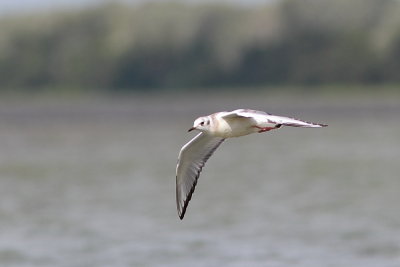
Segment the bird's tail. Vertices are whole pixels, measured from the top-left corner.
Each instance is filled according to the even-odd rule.
[[[296,119],[287,117],[280,116],[270,115],[268,119],[269,121],[278,125],[290,126],[297,127],[313,128],[324,127],[329,126],[326,124],[314,123]]]

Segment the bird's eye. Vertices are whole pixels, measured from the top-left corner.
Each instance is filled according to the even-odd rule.
[[[204,121],[203,120],[200,124],[202,127],[204,125]]]

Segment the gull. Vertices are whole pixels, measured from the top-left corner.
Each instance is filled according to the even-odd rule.
[[[261,111],[246,109],[239,109],[229,112],[224,111],[197,118],[194,122],[193,126],[188,131],[196,130],[200,132],[180,149],[176,170],[176,199],[178,215],[181,220],[183,219],[189,202],[195,189],[200,173],[205,163],[224,140],[228,138],[244,136],[253,133],[261,133],[280,128],[282,126],[304,127],[311,128],[325,127],[325,124],[312,123],[292,118],[274,115]]]

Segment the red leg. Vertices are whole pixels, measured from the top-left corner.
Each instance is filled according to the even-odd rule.
[[[275,127],[266,127],[252,126],[261,130],[258,131],[258,133],[261,133],[266,132],[277,128]]]

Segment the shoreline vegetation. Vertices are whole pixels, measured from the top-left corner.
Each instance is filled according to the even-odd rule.
[[[56,11],[0,17],[0,93],[7,94],[27,93],[32,94],[45,94],[51,91],[61,95],[66,94],[118,93],[194,92],[200,88],[212,91],[240,88],[268,90],[297,87],[312,91],[327,88],[349,91],[355,88],[367,88],[396,90],[396,84],[400,84],[400,16],[400,2],[391,0],[362,0],[340,1],[318,0],[304,1],[282,0],[263,5],[243,6],[220,4],[190,4],[179,2],[155,3],[137,5],[109,4],[77,10]],[[326,84],[342,84],[346,86],[323,86]]]

